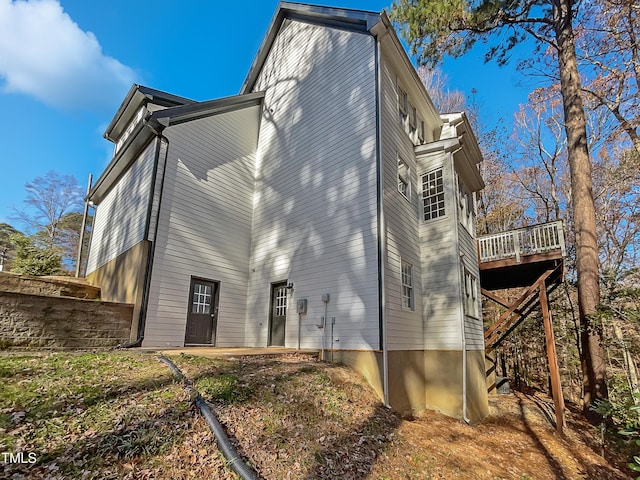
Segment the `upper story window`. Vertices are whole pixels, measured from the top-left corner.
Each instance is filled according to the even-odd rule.
[[[419,145],[425,142],[425,135],[426,133],[424,120],[419,116],[417,107],[414,104],[409,97],[406,91],[398,84],[397,87],[398,113],[399,122],[401,126],[415,145]]]
[[[412,134],[416,131],[417,127],[417,112],[416,107],[410,104],[409,105],[409,133]]]
[[[444,192],[443,169],[441,167],[422,175],[422,183],[423,213],[425,221],[445,216],[445,197]]]
[[[410,170],[405,161],[398,157],[397,164],[397,179],[398,191],[409,201],[411,197],[411,185]]]
[[[403,309],[414,310],[414,294],[412,272],[412,264],[402,261],[401,264],[402,297],[402,305]]]
[[[399,120],[402,125],[404,125],[406,121],[409,112],[408,108],[408,97],[406,92],[402,88],[398,87],[398,102]]]
[[[474,230],[475,208],[474,201],[474,197],[472,193],[468,191],[468,190],[462,181],[459,176],[457,176],[458,188],[458,199],[459,221],[469,233],[473,234]]]

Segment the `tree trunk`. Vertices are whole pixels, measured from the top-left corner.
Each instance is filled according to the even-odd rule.
[[[590,409],[595,399],[608,398],[605,373],[606,369],[605,354],[602,344],[602,328],[593,318],[600,300],[598,261],[598,251],[596,235],[595,210],[593,195],[592,167],[588,149],[585,116],[581,95],[581,83],[577,66],[572,23],[572,0],[552,0],[554,28],[557,42],[561,91],[563,103],[568,149],[576,243],[576,255],[577,281],[582,351],[581,359],[584,387],[583,408],[588,418],[596,421],[601,420]]]

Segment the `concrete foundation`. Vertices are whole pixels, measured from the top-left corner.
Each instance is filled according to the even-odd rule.
[[[152,243],[148,241],[142,241],[109,262],[87,275],[87,279],[91,284],[99,286],[101,290],[101,298],[106,301],[132,304],[134,308],[131,327],[130,341],[136,340],[142,300],[142,294],[147,260]]]
[[[456,418],[463,419],[463,390],[462,351],[417,351],[388,351],[389,374],[389,405],[402,415],[412,415],[426,409],[435,410]],[[488,404],[483,351],[467,351],[466,400],[466,417],[473,423],[479,422],[488,415]],[[334,351],[334,362],[347,364],[361,373],[373,387],[382,401],[384,397],[383,388],[383,364],[381,351]]]

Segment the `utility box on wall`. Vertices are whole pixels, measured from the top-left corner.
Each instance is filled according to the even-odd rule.
[[[307,312],[307,299],[300,299],[298,300],[297,301],[296,310],[298,314],[306,314]]]

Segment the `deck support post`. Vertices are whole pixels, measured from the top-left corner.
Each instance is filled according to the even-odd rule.
[[[539,299],[543,316],[548,362],[551,378],[551,388],[555,407],[556,427],[557,434],[563,435],[564,420],[565,408],[561,384],[559,368],[557,358],[554,334],[548,302],[545,282],[542,278],[539,282]]]

